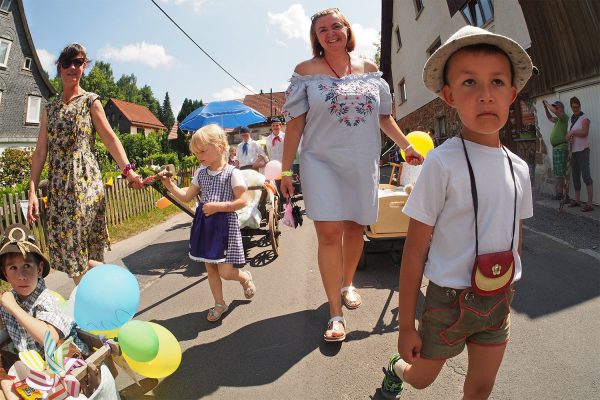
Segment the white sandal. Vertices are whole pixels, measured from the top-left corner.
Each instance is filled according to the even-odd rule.
[[[346,286],[341,289],[341,293],[343,302],[345,306],[349,309],[355,309],[361,306],[362,302],[361,296],[357,293],[354,286]]]
[[[345,340],[346,336],[346,323],[344,318],[340,316],[336,316],[329,319],[327,329],[324,335],[324,340],[328,342],[337,342]],[[328,336],[327,334],[328,330],[332,332],[332,334],[336,332],[341,332],[341,335],[332,335]]]
[[[250,271],[242,271],[246,273],[248,277],[245,281],[241,282],[242,287],[243,286],[245,298],[250,299],[255,295],[256,291],[256,287],[253,281],[252,275],[251,275]]]
[[[214,307],[209,310],[207,316],[207,320],[210,322],[215,322],[221,319],[221,318],[228,310],[228,306],[227,304],[223,304],[215,303]],[[217,308],[221,309],[221,311],[218,311]]]

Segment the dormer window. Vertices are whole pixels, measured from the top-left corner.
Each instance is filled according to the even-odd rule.
[[[32,60],[30,57],[25,57],[23,65],[23,69],[26,70],[30,71],[31,70],[31,66]]]
[[[41,104],[41,96],[29,95],[28,97],[26,115],[26,124],[40,124]]]

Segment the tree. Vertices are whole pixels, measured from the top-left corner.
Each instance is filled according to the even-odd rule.
[[[170,130],[175,121],[175,118],[172,109],[168,92],[167,91],[162,105],[159,120],[166,126],[168,131]]]
[[[133,73],[129,75],[122,75],[120,79],[117,81],[116,85],[122,97],[119,97],[123,100],[134,103],[138,103],[139,99],[139,90],[137,86],[137,79]]]
[[[102,100],[105,105],[109,98],[114,97],[119,97],[117,87],[114,81],[113,73],[109,63],[97,61],[87,75],[83,76],[81,82],[81,86],[86,90],[98,94]]]
[[[156,117],[160,119],[160,104],[156,98],[155,98],[151,89],[148,85],[144,85],[138,92],[139,96],[139,104],[147,107]]]
[[[372,44],[376,46],[376,52],[373,60],[378,67],[379,68],[381,67],[381,33],[379,33],[379,36],[380,40],[377,42],[375,42]]]

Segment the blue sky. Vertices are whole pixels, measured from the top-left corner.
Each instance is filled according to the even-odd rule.
[[[54,62],[63,47],[68,43],[79,42],[87,48],[89,59],[110,62],[116,79],[123,74],[136,74],[139,88],[147,83],[153,90],[156,98],[161,102],[168,90],[175,115],[185,98],[201,99],[205,102],[241,98],[248,92],[220,69],[171,23],[150,0],[24,0],[25,13],[40,60],[52,78],[55,74]],[[346,0],[329,3],[317,0],[294,1],[282,0],[157,0],[158,4],[210,55],[239,80],[256,92],[283,91],[296,64],[311,56],[308,34],[311,15],[326,7],[339,7],[349,20],[357,36],[357,48],[353,54],[373,58],[375,50],[372,42],[379,41],[381,4],[378,0]]]

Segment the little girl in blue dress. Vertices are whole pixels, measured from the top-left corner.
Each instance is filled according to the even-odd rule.
[[[195,132],[190,141],[190,149],[202,165],[197,171],[189,188],[183,189],[176,186],[171,179],[165,176],[166,172],[159,173],[162,183],[175,197],[184,202],[189,202],[200,194],[200,202],[197,208],[190,235],[189,254],[191,259],[204,262],[208,275],[209,285],[216,305],[208,311],[207,320],[213,322],[218,321],[229,309],[223,297],[222,280],[236,280],[242,284],[245,296],[248,300],[254,296],[256,289],[250,272],[235,268],[232,264],[245,264],[245,258],[237,215],[235,211],[246,206],[246,195],[247,187],[240,171],[228,163],[228,145],[225,132],[218,125],[212,124],[204,127]]]

